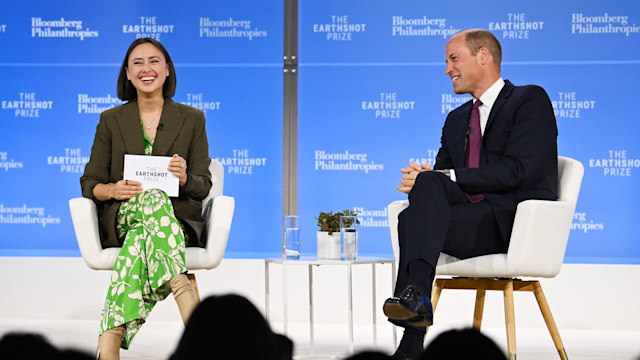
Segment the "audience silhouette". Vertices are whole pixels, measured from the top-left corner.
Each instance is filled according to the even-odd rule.
[[[457,329],[446,331],[437,336],[434,340],[429,343],[425,350],[419,358],[421,360],[442,360],[465,359],[490,360],[506,360],[506,356],[503,352],[492,340],[475,329],[471,328]]]
[[[375,351],[363,351],[345,359],[346,360],[387,360],[391,358],[387,355],[383,353]]]
[[[264,360],[292,360],[293,344],[287,337],[274,333],[265,319],[255,306],[247,299],[238,295],[230,294],[226,295],[208,297],[198,305],[188,322],[178,345],[169,360],[231,359]],[[451,360],[456,359],[507,360],[504,352],[489,338],[472,328],[465,328],[446,331],[437,336],[415,360]],[[42,335],[26,333],[7,333],[0,341],[0,360],[36,360],[45,359],[84,360],[93,359],[91,355],[72,349],[59,350],[47,341]],[[386,360],[392,357],[377,351],[363,351],[344,360]]]
[[[59,350],[48,342],[42,335],[27,333],[8,333],[0,339],[0,360],[89,360],[94,358],[90,355],[77,350],[69,349]]]
[[[178,346],[169,360],[227,359],[278,360],[292,360],[293,344],[287,337],[274,333],[265,319],[252,303],[242,296],[230,294],[219,296],[212,296],[203,300],[194,311],[187,324]]]

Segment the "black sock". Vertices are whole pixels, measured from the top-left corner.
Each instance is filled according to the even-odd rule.
[[[425,328],[408,327],[404,329],[404,334],[399,345],[398,350],[411,358],[416,358],[423,350],[423,343],[426,330]]]
[[[429,264],[425,261],[420,259],[412,260],[408,265],[409,274],[408,277],[408,285],[414,285],[418,287],[426,296],[430,298],[431,296],[432,285],[435,273],[434,268]]]

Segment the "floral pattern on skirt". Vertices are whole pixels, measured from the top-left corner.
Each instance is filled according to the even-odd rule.
[[[123,202],[118,210],[116,231],[123,244],[113,268],[100,324],[100,334],[107,330],[125,324],[125,335],[120,346],[126,350],[139,329],[146,319],[156,303],[166,298],[171,292],[169,281],[174,277],[187,271],[185,263],[185,241],[183,231],[175,216],[171,201],[162,190],[152,189],[143,192]]]

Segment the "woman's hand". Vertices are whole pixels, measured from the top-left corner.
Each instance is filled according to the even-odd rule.
[[[140,182],[132,180],[120,180],[111,186],[109,190],[109,198],[120,200],[126,200],[142,192],[143,190],[142,184]]]
[[[179,178],[179,184],[182,188],[186,183],[188,178],[186,173],[187,167],[186,160],[177,154],[174,154],[171,160],[170,159],[168,170],[177,177]]]
[[[132,180],[121,180],[115,183],[111,183],[107,184],[103,183],[98,184],[94,187],[93,192],[94,197],[99,201],[107,201],[112,199],[121,200],[126,200],[134,196],[143,191],[142,185],[140,182]]]

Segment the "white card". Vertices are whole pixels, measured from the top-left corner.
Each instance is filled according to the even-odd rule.
[[[124,163],[123,179],[128,180],[133,180],[141,182],[144,190],[156,188],[165,191],[169,197],[177,197],[179,194],[179,178],[171,173],[168,168],[171,157],[165,156],[159,156],[137,155],[125,154]]]

